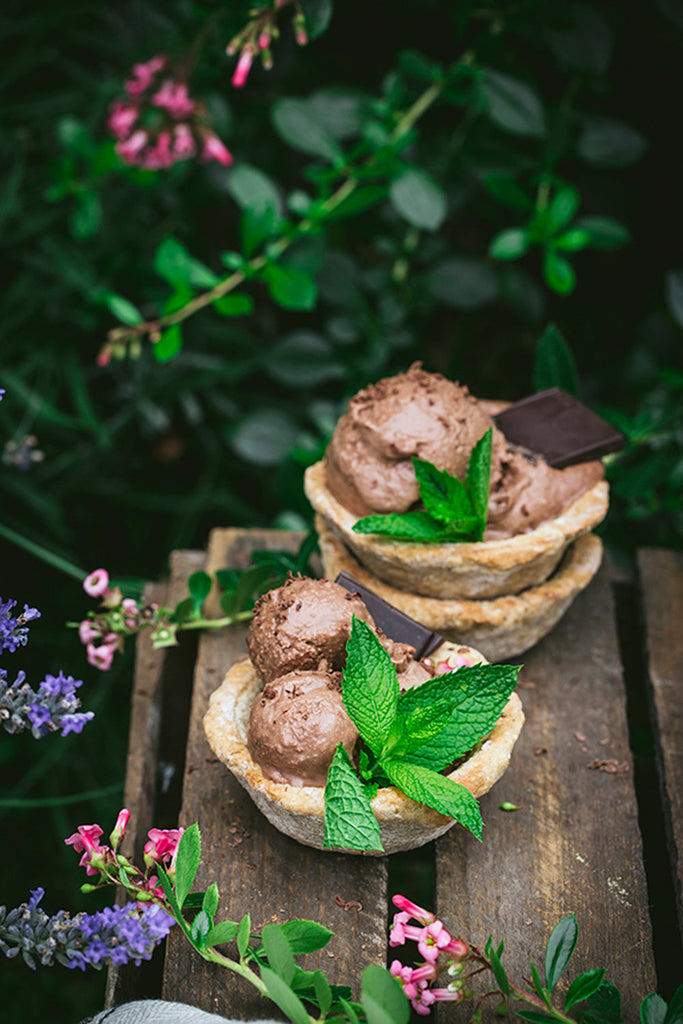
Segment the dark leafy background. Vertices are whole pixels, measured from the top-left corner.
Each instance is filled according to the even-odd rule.
[[[232,90],[225,44],[242,22],[248,5],[169,2],[44,4],[28,0],[3,25],[0,234],[6,276],[0,321],[0,444],[10,443],[0,477],[3,534],[0,595],[41,607],[31,647],[2,661],[10,673],[23,666],[34,682],[60,667],[84,679],[83,702],[99,715],[81,737],[35,741],[23,735],[0,742],[5,824],[2,902],[13,906],[44,883],[47,909],[95,907],[78,894],[81,875],[62,840],[80,823],[112,820],[120,805],[132,663],[103,676],[85,664],[79,644],[62,626],[88,607],[78,582],[8,540],[8,529],[85,571],[103,565],[118,576],[141,580],[162,576],[170,549],[203,546],[213,525],[307,525],[311,518],[300,486],[304,467],[318,456],[345,401],[358,387],[418,360],[468,384],[476,395],[514,399],[557,380],[577,382],[582,399],[614,421],[630,438],[626,453],[610,465],[613,500],[604,538],[624,565],[640,543],[681,546],[683,461],[681,170],[669,98],[679,95],[683,6],[668,0],[626,12],[618,3],[449,4],[439,0],[413,0],[397,5],[339,2],[328,30],[304,49],[297,47],[285,16],[272,72],[254,68],[244,91]],[[302,274],[293,293],[278,269],[242,290],[254,300],[251,316],[225,316],[213,309],[185,321],[179,355],[160,362],[145,342],[140,356],[99,367],[94,360],[108,333],[134,306],[151,318],[170,300],[200,291],[194,259],[221,277],[221,252],[262,251],[258,210],[271,201],[280,216],[291,193],[324,194],[330,146],[349,152],[361,141],[375,162],[398,112],[459,61],[442,98],[421,117],[407,147],[393,154],[363,186],[370,190],[272,265]],[[193,92],[206,98],[218,133],[235,155],[234,170],[191,162],[155,174],[122,167],[105,130],[106,106],[119,94],[130,65],[162,51],[182,58],[203,26],[208,30],[190,81]],[[2,966],[10,1019],[37,1019],[49,1004],[55,1021],[75,1021],[102,1004],[103,977],[88,979],[57,969],[34,977],[17,962]],[[589,217],[592,244],[558,249],[554,241]],[[550,196],[551,219],[533,220],[540,187]],[[44,454],[27,467],[18,464],[17,448]]]

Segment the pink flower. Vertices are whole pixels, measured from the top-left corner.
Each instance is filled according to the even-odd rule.
[[[144,148],[147,144],[148,140],[148,133],[140,128],[124,141],[118,142],[115,148],[117,153],[125,163],[135,164],[137,156]]]
[[[406,924],[410,919],[410,915],[405,912],[394,914],[389,940],[390,946],[404,945],[407,940],[419,941],[422,935],[423,928]]]
[[[429,911],[419,906],[400,894],[397,894],[392,897],[392,901],[397,908],[412,917],[416,919],[424,926],[428,925],[436,920],[435,915]]]
[[[145,63],[140,63],[133,65],[132,71],[135,79],[126,82],[125,87],[130,96],[139,96],[144,92],[152,85],[154,77],[164,66],[166,62],[166,58],[161,55],[157,55]]]
[[[425,981],[418,988],[417,996],[411,998],[411,1004],[415,1010],[420,1015],[430,1015],[430,1008],[436,1000],[435,991],[428,988]]]
[[[125,614],[124,623],[128,629],[132,629],[135,627],[137,622],[138,608],[137,602],[131,598],[125,598],[121,603],[121,608]]]
[[[192,133],[186,124],[181,123],[175,126],[173,134],[174,138],[173,145],[173,153],[180,159],[190,158],[196,154],[196,145]]]
[[[468,946],[461,938],[455,938],[457,939],[452,939],[448,945],[444,947],[444,951],[452,956],[454,960],[464,958],[468,953]]]
[[[111,666],[116,649],[113,644],[103,644],[98,647],[91,643],[87,645],[86,654],[88,663],[103,671],[107,671]]]
[[[184,828],[165,830],[153,828],[148,831],[149,840],[144,847],[144,854],[145,862],[149,867],[153,863],[171,863],[176,852],[178,844],[183,833]]]
[[[130,811],[124,808],[119,813],[113,830],[110,836],[110,840],[112,847],[117,848],[125,833],[130,817]]]
[[[107,125],[114,135],[120,139],[124,139],[129,135],[130,131],[138,116],[138,109],[135,105],[115,101],[110,106],[107,121]]]
[[[418,941],[418,950],[425,960],[436,964],[440,951],[451,944],[451,937],[441,921],[437,920],[422,929],[421,935]]]
[[[83,588],[88,595],[92,597],[98,597],[103,595],[107,589],[109,584],[109,576],[106,570],[102,569],[98,569],[89,574],[83,582]]]
[[[166,79],[161,88],[153,97],[151,101],[153,105],[164,109],[175,118],[181,118],[189,116],[195,109],[196,104],[190,98],[185,84],[171,79]]]
[[[233,158],[230,152],[216,135],[211,134],[204,137],[201,159],[206,162],[212,160],[216,160],[224,166],[228,166],[232,164]]]
[[[250,47],[246,47],[242,52],[240,56],[232,78],[232,85],[236,88],[240,88],[245,85],[253,60],[254,52]]]
[[[93,856],[97,857],[107,849],[100,846],[99,839],[103,831],[97,824],[86,826],[79,826],[77,832],[65,840],[65,844],[72,845],[75,851],[83,854],[79,862],[79,866],[85,866],[87,875],[94,875],[99,873],[99,868],[92,865]]]
[[[170,150],[171,138],[171,133],[168,131],[161,131],[157,139],[155,146],[146,150],[141,156],[140,163],[142,167],[153,170],[164,169],[170,166],[175,162]]]
[[[80,622],[78,629],[80,642],[84,645],[92,644],[93,642],[101,637],[101,632],[91,620],[87,619]]]

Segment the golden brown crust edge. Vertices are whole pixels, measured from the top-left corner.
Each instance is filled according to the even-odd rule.
[[[352,529],[357,518],[337,501],[326,487],[324,463],[320,461],[306,470],[304,481],[306,495],[314,508],[360,562],[378,578],[399,589],[430,597],[444,598],[481,599],[513,594],[544,581],[551,575],[570,543],[596,526],[607,514],[609,490],[606,480],[600,481],[578,498],[559,516],[526,533],[504,540],[427,545],[386,540],[370,535],[355,534]]]
[[[212,694],[203,724],[211,750],[231,771],[270,822],[281,831],[302,843],[323,850],[324,820],[324,790],[316,787],[296,787],[275,783],[265,778],[258,765],[253,762],[246,747],[246,731],[250,708],[262,684],[251,662],[243,660],[229,670],[221,686]],[[371,805],[378,820],[384,853],[388,854],[421,846],[447,831],[455,823],[452,819],[410,799],[393,786],[379,790]],[[520,698],[513,692],[495,727],[467,761],[448,777],[463,785],[477,798],[488,791],[506,770],[512,750],[522,728],[524,717]],[[382,856],[382,851],[370,855]]]

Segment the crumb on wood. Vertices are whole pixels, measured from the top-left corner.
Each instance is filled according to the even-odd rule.
[[[535,747],[534,752],[534,756],[540,756],[548,754],[548,747],[541,745]]]
[[[596,758],[588,764],[587,768],[593,770],[598,770],[610,774],[623,774],[629,772],[629,764],[626,762],[619,762],[615,759],[604,759]]]
[[[341,907],[345,911],[354,909],[357,911],[361,911],[362,907],[361,903],[357,901],[347,901],[343,899],[340,895],[336,895],[335,900],[336,904]]]
[[[583,743],[586,741],[586,737],[583,733],[576,731],[574,734],[575,738],[578,742]]]

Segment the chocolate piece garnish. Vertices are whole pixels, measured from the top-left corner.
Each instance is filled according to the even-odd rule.
[[[623,435],[570,394],[558,388],[552,388],[518,401],[493,417],[509,443],[523,447],[543,456],[549,465],[558,469],[577,463],[598,459],[604,455],[623,449],[625,442]]]
[[[444,642],[444,637],[421,624],[390,604],[362,584],[346,571],[342,571],[334,581],[352,593],[358,593],[372,616],[376,624],[391,640],[408,644],[415,648],[414,659],[418,661],[429,654]]]

